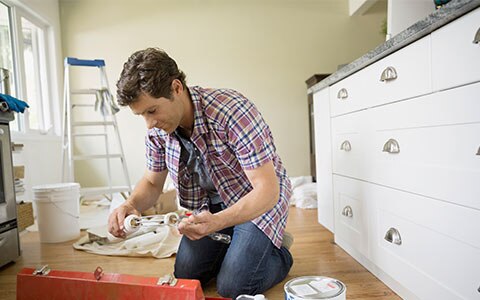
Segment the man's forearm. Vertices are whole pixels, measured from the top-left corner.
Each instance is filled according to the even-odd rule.
[[[155,205],[158,198],[162,192],[163,187],[157,187],[146,178],[144,176],[137,184],[135,188],[129,198],[127,199],[127,203],[131,205],[136,209],[141,212],[146,210]]]
[[[223,228],[240,224],[254,219],[273,208],[279,199],[278,189],[272,188],[273,189],[264,188],[251,191],[236,203],[232,206],[216,214],[221,218]]]

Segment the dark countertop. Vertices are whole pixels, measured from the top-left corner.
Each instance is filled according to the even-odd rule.
[[[308,89],[308,93],[312,93],[331,85],[356,72],[407,45],[429,34],[436,29],[454,20],[480,6],[480,0],[453,0],[434,12],[422,20],[414,24],[390,39],[351,63],[345,66],[325,79]]]

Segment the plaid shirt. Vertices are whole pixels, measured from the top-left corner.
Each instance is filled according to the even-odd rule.
[[[287,220],[291,190],[291,184],[281,160],[277,153],[270,129],[253,103],[235,90],[202,88],[197,86],[189,88],[194,110],[194,124],[191,140],[200,151],[207,170],[221,198],[227,207],[231,206],[253,189],[244,171],[257,168],[269,161],[273,162],[280,187],[280,196],[276,205],[270,210],[251,221],[268,236],[276,247],[280,248]],[[207,196],[206,192],[195,182],[185,166],[180,160],[181,145],[175,134],[169,134],[158,128],[148,130],[146,140],[146,148],[147,168],[152,171],[159,172],[168,169],[169,174],[178,192],[181,206],[190,209],[195,209],[202,203]]]

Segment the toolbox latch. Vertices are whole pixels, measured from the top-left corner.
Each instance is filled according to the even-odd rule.
[[[94,272],[94,276],[97,281],[99,281],[103,275],[104,273],[103,274],[103,269],[99,266],[98,265]]]
[[[168,274],[159,278],[157,285],[164,285],[175,286],[177,282],[177,280],[174,276],[173,274]]]
[[[48,266],[49,265],[44,265],[39,267],[38,267],[34,270],[32,274],[35,275],[48,275],[51,270]]]

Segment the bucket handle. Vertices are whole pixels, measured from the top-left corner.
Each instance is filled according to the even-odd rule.
[[[79,219],[79,216],[76,216],[64,210],[60,207],[53,201],[52,201],[50,197],[48,197],[49,201],[47,202],[53,204],[55,207],[63,213],[68,215],[76,219]]]

